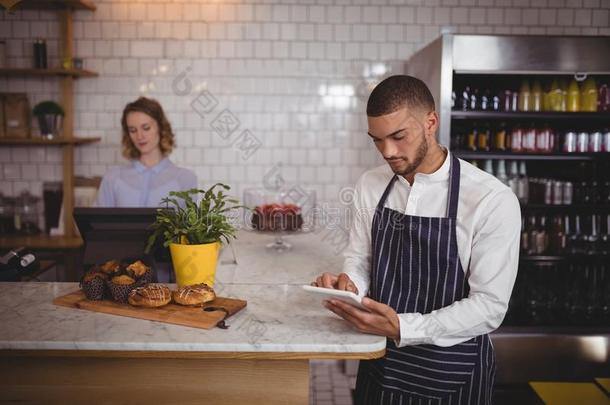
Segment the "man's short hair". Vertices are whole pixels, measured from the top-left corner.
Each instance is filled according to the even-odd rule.
[[[392,113],[402,108],[406,107],[416,109],[423,109],[427,111],[431,111],[435,110],[435,105],[433,97],[430,91],[424,82],[414,77],[406,75],[394,75],[385,79],[374,88],[369,97],[367,105],[367,116],[376,117]]]

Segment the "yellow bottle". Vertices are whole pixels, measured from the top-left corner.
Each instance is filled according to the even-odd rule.
[[[580,92],[578,84],[575,79],[572,79],[567,89],[566,110],[570,112],[576,112],[580,111]]]
[[[539,81],[534,81],[532,88],[531,97],[532,108],[530,109],[533,111],[542,111],[543,109],[543,93],[542,88]]]
[[[596,112],[597,110],[598,96],[596,80],[592,77],[588,77],[583,83],[581,87],[580,98],[580,106],[581,111],[590,112]]]
[[[547,83],[545,86],[543,93],[543,106],[542,111],[551,111],[550,95],[551,93],[551,83]]]
[[[562,78],[560,78],[559,83],[560,95],[561,93],[560,107],[559,111],[563,112],[567,111],[567,98],[568,84],[566,79]]]
[[[553,80],[550,87],[548,94],[548,102],[549,106],[548,111],[561,111],[562,97],[562,93],[557,80]]]
[[[532,97],[528,80],[524,80],[521,85],[519,93],[519,97],[518,106],[519,111],[532,111]]]

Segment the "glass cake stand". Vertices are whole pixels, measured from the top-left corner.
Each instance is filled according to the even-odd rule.
[[[265,245],[266,249],[275,253],[279,253],[290,250],[293,245],[285,240],[288,235],[303,233],[313,231],[315,220],[316,194],[314,190],[308,190],[298,186],[277,190],[271,190],[263,188],[249,188],[244,190],[243,204],[250,209],[245,210],[244,221],[245,229],[255,232],[274,236],[274,241]]]

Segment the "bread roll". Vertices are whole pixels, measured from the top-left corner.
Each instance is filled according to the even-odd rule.
[[[205,283],[204,283],[180,287],[177,291],[173,291],[172,295],[175,302],[182,305],[201,305],[208,302],[213,301],[216,297],[214,290]]]

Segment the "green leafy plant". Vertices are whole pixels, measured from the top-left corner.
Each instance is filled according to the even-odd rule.
[[[203,244],[217,242],[224,242],[228,243],[230,238],[235,238],[236,228],[229,220],[227,213],[233,209],[243,208],[236,199],[230,197],[224,192],[231,187],[218,182],[207,190],[193,189],[177,192],[170,192],[169,196],[161,200],[167,207],[158,209],[155,222],[152,226],[153,232],[149,238],[146,250],[147,254],[160,236],[164,238],[163,245],[167,247],[170,243],[189,244]],[[201,194],[201,200],[197,203],[193,198]],[[217,187],[222,188],[216,192]]]
[[[33,115],[37,116],[48,115],[59,115],[64,116],[64,111],[60,104],[50,100],[46,100],[48,101],[43,101],[37,104],[33,109]]]

